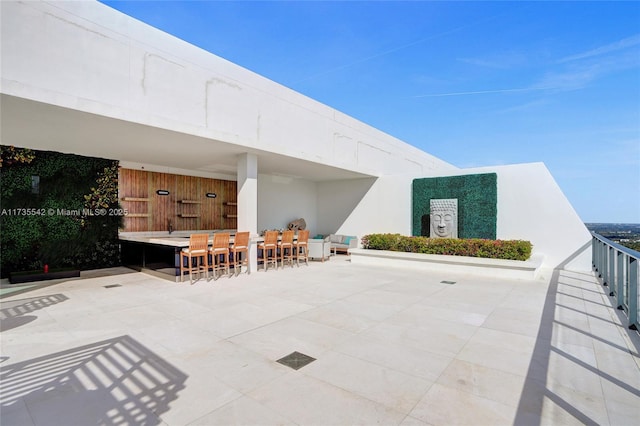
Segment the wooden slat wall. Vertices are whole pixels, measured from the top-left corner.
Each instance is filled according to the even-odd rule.
[[[236,214],[237,206],[226,206],[224,202],[236,202],[236,181],[230,181],[127,169],[121,168],[119,172],[119,196],[123,207],[131,213],[143,214],[148,213],[150,217],[125,217],[123,230],[129,232],[156,231],[167,231],[170,220],[174,230],[190,230],[235,229],[238,221],[234,218],[225,218],[224,214]],[[126,197],[139,198],[148,198],[150,202],[130,201],[121,200]],[[166,196],[157,195],[156,191],[161,189],[170,191],[170,195]],[[217,198],[207,198],[205,193],[217,193]],[[199,217],[180,217],[181,214],[199,215]],[[182,200],[197,201],[200,203],[183,203]]]
[[[144,171],[125,169],[120,168],[119,171],[118,185],[120,202],[123,208],[127,210],[129,214],[150,214],[150,202],[132,201],[123,201],[122,197],[143,198],[149,198],[149,187],[148,180],[149,176],[148,172]],[[145,217],[141,217],[125,216],[123,223],[125,231],[147,231],[149,228],[149,218]]]
[[[176,183],[176,175],[162,173],[150,172],[149,185],[149,190],[151,201],[150,205],[151,209],[150,227],[149,231],[167,231],[170,220],[175,231],[180,229],[176,222],[176,193],[175,189]],[[156,193],[157,190],[167,190],[171,193],[167,196],[163,196]]]
[[[202,194],[210,193],[214,193],[218,196],[215,198],[205,198],[201,206],[201,224],[204,229],[222,229],[222,198],[221,193],[222,185],[220,180],[207,179],[202,182]]]
[[[234,181],[221,181],[222,188],[221,192],[222,196],[222,203],[223,211],[221,216],[223,221],[221,227],[225,229],[237,229],[237,218],[225,218],[224,216],[228,214],[237,215],[237,206],[229,206],[224,203],[230,202],[237,203],[237,190],[236,192],[237,183]]]

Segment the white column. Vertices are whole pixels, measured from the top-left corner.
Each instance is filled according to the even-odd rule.
[[[252,238],[258,235],[257,224],[258,213],[257,180],[258,176],[257,167],[257,157],[255,154],[246,153],[238,155],[237,168],[237,231],[249,231]],[[253,272],[257,270],[257,253],[256,244],[251,243],[249,251],[249,271]]]

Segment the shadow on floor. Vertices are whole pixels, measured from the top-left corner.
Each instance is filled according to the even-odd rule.
[[[106,340],[18,363],[0,368],[0,423],[5,425],[16,424],[54,425],[95,424],[124,425],[137,424],[154,425],[161,424],[160,415],[168,410],[171,402],[177,399],[180,391],[185,388],[186,375],[168,363],[131,337],[125,335]]]
[[[36,319],[36,316],[26,314],[66,301],[69,298],[63,294],[54,294],[52,295],[7,301],[2,303],[0,311],[0,331],[6,331],[26,324]]]

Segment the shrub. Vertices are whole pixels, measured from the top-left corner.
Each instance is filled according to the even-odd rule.
[[[415,236],[403,236],[399,234],[369,234],[362,237],[362,244],[364,249],[383,250],[429,254],[452,255],[511,260],[526,260],[531,256],[532,245],[529,241],[517,240],[460,239],[434,238]]]

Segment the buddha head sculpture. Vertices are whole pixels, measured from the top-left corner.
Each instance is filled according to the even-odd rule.
[[[458,238],[458,199],[430,199],[430,238]]]

